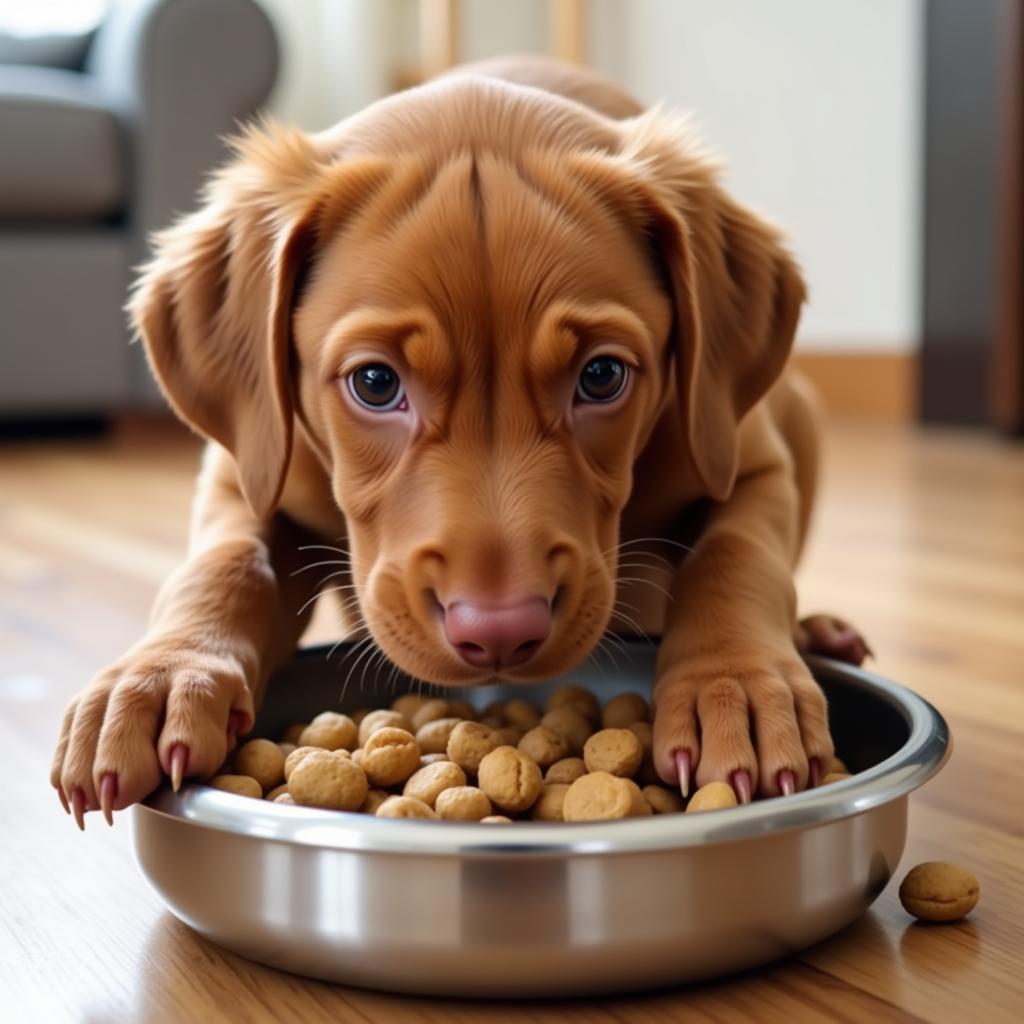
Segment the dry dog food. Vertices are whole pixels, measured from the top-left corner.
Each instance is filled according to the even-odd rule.
[[[898,894],[903,907],[917,919],[933,922],[948,922],[960,920],[973,910],[979,900],[980,886],[976,877],[967,870],[956,865],[940,862],[925,862],[914,867],[906,876],[900,886]]]
[[[735,808],[738,797],[729,784],[715,781],[698,789],[686,802],[678,791],[661,783],[653,767],[651,707],[639,693],[621,693],[602,707],[591,691],[571,683],[554,691],[541,709],[523,698],[493,703],[478,712],[466,702],[408,694],[397,697],[389,708],[362,708],[349,715],[327,710],[309,722],[290,725],[279,742],[258,738],[242,744],[210,784],[230,792],[277,803],[366,813],[382,817],[504,824],[516,820],[581,822]],[[903,902],[913,914],[966,913],[972,908],[969,885],[953,903],[953,875],[931,872],[912,882],[913,872],[904,884],[910,894]],[[834,757],[821,785],[851,777],[847,765]]]

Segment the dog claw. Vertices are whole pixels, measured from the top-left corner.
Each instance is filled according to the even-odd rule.
[[[690,787],[691,766],[691,755],[689,749],[684,749],[675,751],[674,758],[678,773],[680,790],[681,794],[684,799],[688,799]]]
[[[796,786],[794,773],[787,769],[779,772],[777,777],[778,787],[784,796],[792,796],[796,791]]]
[[[72,793],[71,802],[76,823],[80,831],[84,831],[85,796],[81,789],[76,787]]]
[[[100,802],[102,813],[109,827],[113,825],[113,819],[112,815],[113,805],[117,797],[118,784],[116,773],[105,773],[101,779],[100,790]]]
[[[747,770],[737,770],[732,773],[731,780],[732,786],[739,800],[740,804],[747,804],[751,803],[752,797],[752,789],[750,775]]]
[[[172,788],[174,792],[178,792],[181,785],[183,776],[187,766],[188,756],[189,752],[187,746],[181,743],[176,743],[171,751],[170,758],[170,773]]]

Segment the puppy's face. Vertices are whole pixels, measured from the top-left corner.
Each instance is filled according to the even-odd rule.
[[[539,163],[525,174],[498,157],[465,155],[416,181],[412,199],[408,180],[385,186],[364,210],[318,252],[295,317],[301,415],[331,467],[333,494],[345,514],[360,609],[376,641],[397,666],[419,679],[462,685],[494,679],[537,680],[566,670],[587,657],[607,625],[613,606],[619,515],[631,492],[631,465],[653,426],[666,393],[667,343],[673,312],[643,238],[595,196],[578,189],[567,204],[559,199],[560,187]]]

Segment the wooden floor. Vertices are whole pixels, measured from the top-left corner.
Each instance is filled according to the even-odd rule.
[[[949,717],[955,739],[954,757],[939,777],[913,797],[906,867],[923,859],[952,859],[973,869],[982,881],[982,903],[968,921],[954,927],[913,925],[897,904],[894,883],[859,923],[800,956],[745,975],[677,991],[574,1003],[495,1006],[387,996],[310,982],[250,964],[199,939],[164,910],[133,864],[125,820],[110,830],[93,815],[83,836],[63,814],[45,778],[60,711],[72,692],[140,635],[155,587],[180,556],[197,447],[176,431],[136,423],[107,441],[3,446],[0,456],[0,1018],[14,1021],[253,1021],[258,1020],[460,1022],[499,1021],[650,1022],[687,1021],[1017,1021],[1024,1012],[1024,449],[981,437],[850,425],[834,428],[822,506],[800,583],[803,609],[831,609],[858,622],[878,652],[877,669],[923,693]]]

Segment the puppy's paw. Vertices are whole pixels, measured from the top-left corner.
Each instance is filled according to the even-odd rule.
[[[854,627],[843,620],[831,615],[817,614],[803,619],[798,623],[795,640],[797,648],[801,654],[818,654],[859,666],[868,655],[874,657],[874,653],[861,633]]]
[[[254,719],[252,699],[241,668],[233,659],[197,651],[178,637],[142,643],[119,662],[97,674],[86,689],[71,701],[64,715],[50,778],[66,811],[73,814],[81,829],[86,811],[102,809],[109,824],[112,813],[144,798],[168,775],[176,789],[184,776],[207,776],[216,771],[235,744],[237,734],[248,732]]]
[[[754,793],[768,798],[794,792],[816,783],[833,754],[824,694],[793,648],[731,657],[703,655],[672,665],[662,673],[654,688],[654,762],[660,778],[687,791],[693,782],[699,787],[716,780],[731,783],[741,802],[748,802]]]

